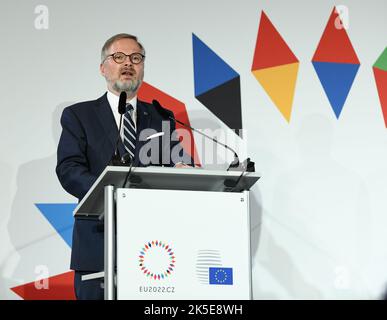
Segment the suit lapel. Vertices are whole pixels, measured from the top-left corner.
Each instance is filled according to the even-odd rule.
[[[116,143],[118,135],[118,128],[116,123],[112,112],[111,107],[107,99],[107,94],[105,93],[102,97],[97,100],[98,101],[96,111],[97,116],[102,127],[111,144],[112,149],[114,150]],[[152,117],[147,105],[143,101],[138,100],[137,105],[137,117],[136,126],[137,135],[134,166],[141,165],[139,161],[139,151],[141,148],[147,141],[139,141],[139,135],[142,130],[150,127]],[[126,153],[125,148],[120,138],[120,141],[118,145],[118,149],[121,156]]]
[[[97,103],[96,113],[102,127],[111,144],[112,149],[114,150],[116,143],[118,135],[118,130],[116,122],[110,105],[107,99],[107,94],[105,93],[102,97],[98,99],[98,105]],[[126,152],[121,142],[118,147],[119,147],[119,151],[121,155]]]

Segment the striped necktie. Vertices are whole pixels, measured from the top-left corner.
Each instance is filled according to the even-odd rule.
[[[123,138],[123,143],[127,152],[131,155],[132,158],[134,158],[136,141],[136,129],[132,116],[134,110],[132,105],[128,104],[126,107],[126,111],[123,118],[124,127]]]

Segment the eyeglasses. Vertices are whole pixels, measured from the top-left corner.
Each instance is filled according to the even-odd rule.
[[[104,60],[104,62],[107,58],[112,57],[114,61],[118,64],[122,64],[126,59],[126,57],[129,57],[130,61],[134,64],[139,64],[145,59],[145,55],[144,55],[140,53],[133,53],[129,55],[124,54],[126,53],[121,52],[117,52],[107,56]]]

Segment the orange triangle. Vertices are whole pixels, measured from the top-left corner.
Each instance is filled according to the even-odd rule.
[[[270,68],[253,71],[253,73],[256,78],[287,121],[290,122],[293,101],[299,65],[299,62]]]
[[[255,51],[253,60],[252,71],[276,66],[298,62],[298,60],[284,40],[264,12],[262,10],[259,28],[257,38]]]
[[[342,22],[338,13],[335,6],[334,7],[328,22],[319,43],[315,53],[311,61],[318,62],[328,62],[343,63],[360,64],[358,58],[346,31],[344,27],[342,27]]]

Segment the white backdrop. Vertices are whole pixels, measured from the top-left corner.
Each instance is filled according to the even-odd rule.
[[[57,181],[55,173],[56,148],[60,133],[59,116],[64,107],[74,102],[95,99],[105,92],[105,83],[98,70],[100,50],[105,40],[115,33],[126,32],[137,35],[146,48],[145,81],[186,103],[190,122],[195,127],[204,128],[203,123],[209,123],[216,127],[227,128],[194,97],[192,32],[199,37],[240,75],[243,125],[248,134],[247,150],[262,178],[253,190],[252,216],[253,288],[254,299],[375,299],[382,295],[387,285],[387,167],[387,136],[372,70],[372,66],[387,44],[387,2],[383,0],[333,2],[325,0],[317,1],[228,1],[134,0],[100,1],[38,1],[6,0],[1,3],[0,17],[1,43],[0,148],[2,156],[0,160],[0,299],[20,299],[10,288],[33,281],[40,276],[39,266],[45,266],[50,276],[66,272],[69,267],[70,249],[36,207],[34,203],[74,203],[75,199],[65,193]],[[347,32],[360,60],[361,65],[339,119],[335,116],[312,65],[311,60],[334,5],[345,5],[348,9],[350,23]],[[286,122],[252,74],[251,69],[261,10],[265,12],[299,60],[300,64],[291,121]],[[49,19],[42,22],[38,5],[44,5]]]

